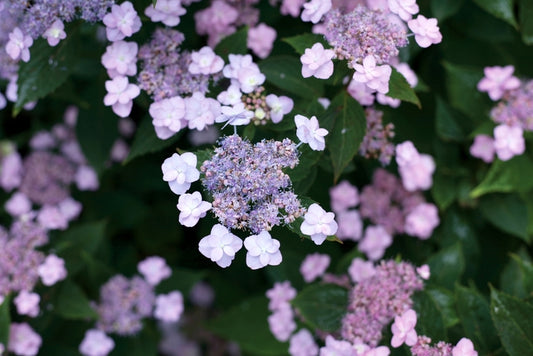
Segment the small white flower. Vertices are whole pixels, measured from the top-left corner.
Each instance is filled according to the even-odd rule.
[[[16,305],[18,314],[23,315],[27,315],[31,317],[36,317],[39,313],[39,307],[40,297],[37,293],[33,293],[22,290],[14,300],[14,304]]]
[[[266,231],[262,231],[257,235],[252,235],[246,238],[244,242],[244,245],[247,250],[246,262],[248,267],[255,270],[269,265],[279,265],[282,260],[281,252],[279,250],[280,244],[278,240],[272,238],[270,234]]]
[[[86,332],[84,338],[79,346],[79,350],[82,355],[89,356],[106,356],[114,349],[115,345],[113,339],[107,336],[103,331],[95,329],[91,329]]]
[[[234,258],[236,253],[242,248],[242,240],[230,232],[227,228],[220,224],[217,224],[212,227],[210,235],[203,238],[199,243],[199,251],[206,257],[217,263],[219,266],[224,268],[229,266]]]
[[[271,119],[273,123],[279,123],[282,119],[284,115],[290,113],[292,110],[294,105],[293,100],[288,97],[284,96],[279,97],[273,94],[269,94],[265,99],[266,103],[271,110],[270,111]]]
[[[207,46],[205,46],[198,51],[191,52],[191,59],[192,61],[189,66],[188,69],[191,74],[202,74],[206,75],[220,72],[224,66],[224,62],[222,58],[216,55],[212,49]]]
[[[248,110],[244,107],[244,103],[240,102],[231,107],[227,106],[221,106],[221,114],[215,120],[215,122],[226,122],[231,125],[236,126],[249,124],[250,120],[254,117],[254,113]]]
[[[175,153],[164,161],[162,165],[163,180],[169,183],[170,188],[175,194],[179,195],[185,193],[190,187],[191,183],[196,181],[200,178],[200,174],[196,167],[197,163],[197,157],[193,153],[187,152],[180,155]]]
[[[172,273],[171,269],[166,263],[164,259],[158,256],[151,256],[138,263],[137,268],[138,270],[149,284],[154,286],[160,283],[164,279],[168,278]]]
[[[37,270],[43,284],[47,286],[51,286],[61,280],[65,279],[67,275],[67,271],[65,267],[65,263],[63,259],[58,257],[55,255],[49,255],[45,260],[38,268]]]
[[[184,309],[183,296],[179,291],[174,291],[170,293],[165,295],[158,295],[156,299],[156,304],[154,312],[154,317],[161,321],[168,322],[175,322],[179,321]]]
[[[308,210],[304,217],[304,221],[300,228],[301,232],[306,235],[309,235],[315,244],[319,245],[323,243],[327,236],[334,235],[337,231],[338,225],[334,219],[336,215],[332,212],[327,212],[317,204],[313,203],[308,209]]]
[[[328,134],[327,130],[319,127],[318,119],[314,116],[309,119],[302,115],[295,115],[295,122],[297,129],[296,133],[301,142],[309,144],[310,148],[317,151],[322,151],[325,147],[325,141],[324,137]]]
[[[180,211],[179,220],[180,224],[189,227],[195,226],[198,223],[199,219],[205,216],[207,211],[211,209],[211,203],[202,200],[201,192],[194,192],[191,194],[186,193],[180,196],[178,202],[177,207]]]

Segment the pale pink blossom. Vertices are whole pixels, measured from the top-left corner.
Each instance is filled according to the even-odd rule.
[[[427,190],[433,185],[432,176],[435,170],[435,163],[432,157],[426,154],[420,154],[411,141],[406,141],[396,146],[396,160],[398,164],[399,172],[402,179],[402,183],[405,189],[409,191],[422,190]]]
[[[359,257],[353,259],[348,269],[348,273],[351,279],[355,283],[359,283],[362,281],[371,277],[376,273],[375,268],[373,262],[369,261],[365,261]]]
[[[331,0],[311,0],[303,5],[304,10],[302,11],[301,16],[302,21],[307,22],[311,22],[315,24],[321,20],[322,16],[326,14],[331,8],[332,4]]]
[[[330,259],[329,255],[317,253],[313,253],[306,256],[300,267],[300,272],[302,275],[305,282],[309,283],[313,281],[324,274],[330,263]]]
[[[471,340],[463,337],[452,350],[452,356],[477,356],[478,354],[475,350],[473,344]]]
[[[249,124],[251,119],[254,117],[254,113],[246,109],[244,103],[240,102],[232,106],[222,106],[220,110],[221,114],[215,118],[215,122],[219,123],[222,122],[226,122],[231,125],[236,126]]]
[[[386,356],[390,355],[390,351],[388,347],[384,346],[378,346],[378,347],[371,349],[362,354],[362,356]]]
[[[302,65],[301,73],[304,78],[307,78],[313,76],[319,79],[328,79],[333,73],[334,67],[332,59],[335,55],[334,51],[330,49],[324,49],[323,45],[319,42],[314,44],[311,48],[306,48],[304,54],[300,58]]]
[[[229,266],[233,260],[236,254],[243,246],[242,240],[230,232],[227,228],[220,224],[215,224],[212,228],[210,234],[201,239],[199,243],[199,251],[206,257],[211,259],[211,261],[216,262],[220,267],[225,268]]]
[[[131,2],[126,1],[119,5],[113,5],[110,12],[104,16],[103,21],[106,27],[106,33],[108,41],[115,41],[122,40],[126,37],[130,37],[134,33],[138,32],[142,26],[141,21]]]
[[[388,4],[389,10],[393,13],[397,14],[403,21],[407,21],[411,19],[413,15],[417,14],[419,10],[417,3],[416,5],[416,0],[388,0]]]
[[[327,335],[325,342],[325,346],[320,349],[320,356],[355,356],[357,355],[356,351],[354,347],[350,342],[343,340],[338,340],[334,339],[331,335]]]
[[[377,225],[379,226],[368,226],[365,230],[363,238],[358,247],[361,252],[365,253],[368,258],[373,261],[380,259],[384,255],[386,248],[392,244],[392,236],[388,233],[384,227]]]
[[[291,285],[290,281],[286,281],[282,282],[276,282],[271,289],[267,290],[266,295],[270,299],[268,307],[270,311],[275,311],[286,307],[290,307],[289,302],[296,297],[297,292]]]
[[[219,95],[218,93],[217,99],[222,105],[231,106],[237,104],[242,101],[241,100],[242,94],[239,88],[239,85],[231,84],[226,91],[222,91]]]
[[[53,230],[65,230],[68,226],[68,220],[61,212],[57,206],[45,205],[38,211],[37,220],[42,227],[46,229]]]
[[[425,48],[429,47],[432,44],[436,44],[442,42],[442,36],[437,25],[437,18],[432,18],[428,19],[422,15],[418,15],[417,19],[412,19],[408,21],[408,26],[411,31],[415,34],[415,40],[420,47]]]
[[[363,60],[362,65],[352,61],[352,65],[356,72],[353,75],[353,80],[360,83],[364,83],[371,89],[375,90],[380,93],[385,94],[389,91],[389,81],[392,71],[391,67],[386,64],[379,66],[376,63],[375,57],[372,55],[367,55]]]
[[[339,183],[333,187],[329,189],[330,200],[330,204],[333,211],[337,213],[347,210],[358,205],[359,203],[359,195],[357,187],[353,186],[349,181],[344,180]]]
[[[495,150],[494,143],[494,139],[487,135],[482,134],[478,134],[474,139],[474,141],[469,151],[472,156],[478,158],[482,159],[485,163],[490,163],[494,160]]]
[[[65,261],[61,258],[57,256],[52,254],[47,256],[44,262],[39,266],[37,270],[38,274],[41,279],[42,283],[47,286],[51,286],[59,281],[64,280],[67,276],[67,271],[65,267]]]
[[[262,231],[258,234],[247,237],[244,241],[244,245],[247,251],[246,259],[246,263],[248,267],[254,270],[270,265],[275,266],[279,265],[282,261],[282,256],[279,250],[280,244],[278,240],[272,238],[268,231]]]
[[[110,80],[105,82],[106,91],[108,92],[104,98],[104,104],[107,106],[112,106],[113,112],[121,117],[126,117],[130,114],[133,104],[132,99],[136,98],[140,93],[140,89],[137,85],[129,83],[128,78],[124,76],[117,76]]]
[[[137,267],[138,271],[142,274],[144,278],[150,285],[155,286],[159,284],[163,280],[171,276],[172,272],[170,268],[162,257],[156,256],[152,256],[146,258],[142,261],[138,263]]]
[[[336,219],[338,226],[337,234],[336,235],[339,239],[344,240],[350,240],[357,241],[361,238],[363,230],[363,222],[359,213],[357,210],[344,210],[346,211],[336,212]]]
[[[117,162],[121,162],[125,160],[128,156],[129,154],[129,147],[127,143],[122,139],[116,139],[111,148],[110,157],[112,161]]]
[[[264,74],[260,72],[259,68],[254,63],[254,66],[250,66],[240,69],[237,76],[237,79],[240,86],[240,90],[244,93],[250,93],[254,91],[258,87],[263,84],[266,78]]]
[[[247,43],[247,47],[253,51],[258,57],[264,59],[269,55],[272,50],[274,41],[277,36],[275,29],[263,23],[259,23],[256,27],[253,27],[248,30]]]
[[[377,93],[376,96],[376,100],[379,104],[391,107],[392,108],[397,108],[401,105],[401,100],[399,99],[392,98],[386,95],[381,93]]]
[[[76,186],[77,186],[79,190],[86,191],[96,191],[99,187],[99,181],[98,176],[95,170],[91,167],[86,165],[81,165],[83,166],[79,166],[76,172],[75,177]]]
[[[165,25],[170,27],[174,27],[180,23],[180,17],[186,13],[185,7],[184,9],[181,4],[181,0],[157,0],[156,5],[150,4],[145,10],[145,15],[149,17],[152,22],[161,22]]]
[[[133,136],[133,133],[134,135],[136,129],[136,125],[134,121],[130,118],[120,118],[118,124],[118,128],[120,135],[121,135],[128,138]]]
[[[11,216],[16,217],[26,214],[30,212],[32,207],[32,204],[30,200],[24,193],[20,192],[16,192],[7,200],[4,206],[5,209]]]
[[[396,157],[396,161],[399,166],[403,166],[408,164],[419,158],[419,152],[411,141],[405,141],[395,146],[397,147],[395,149]]]
[[[388,0],[365,0],[364,2],[365,2],[367,7],[372,10],[380,10],[384,12],[388,12],[389,11]]]
[[[292,99],[286,96],[277,96],[273,94],[269,94],[265,99],[266,104],[270,109],[270,118],[273,123],[278,123],[282,120],[284,115],[289,113],[292,111],[294,104]]]
[[[62,215],[69,221],[70,221],[78,217],[81,212],[82,208],[82,204],[69,197],[68,197],[63,200],[59,202],[57,206]]]
[[[48,150],[56,146],[57,143],[54,137],[50,132],[46,131],[40,131],[35,134],[32,137],[30,141],[30,147],[34,150]]]
[[[155,304],[154,317],[159,320],[169,323],[179,321],[182,314],[184,310],[184,305],[182,293],[178,291],[174,291],[167,294],[158,295]]]
[[[152,123],[156,131],[157,136],[161,139],[168,139],[183,128],[187,127],[188,123],[185,117],[185,100],[178,96],[166,98],[151,104],[149,108],[149,112],[152,118]]]
[[[201,193],[196,191],[191,194],[187,193],[180,195],[178,202],[177,207],[180,212],[179,217],[179,221],[181,225],[189,227],[193,227],[198,223],[199,219],[204,217],[207,211],[211,209],[211,203],[202,200]]]
[[[200,173],[196,167],[197,163],[197,158],[195,154],[190,152],[186,152],[181,155],[175,153],[164,161],[162,165],[163,180],[169,183],[169,187],[175,194],[180,195],[186,192],[190,188],[191,184],[199,179]]]
[[[138,47],[137,43],[133,42],[119,41],[117,41],[106,47],[106,51],[102,56],[101,60],[102,64],[107,70],[108,75],[112,78],[119,76],[131,76],[137,74],[137,68],[136,63],[137,59]]]
[[[9,191],[20,186],[22,178],[22,171],[23,167],[21,158],[17,151],[13,149],[13,151],[2,158],[0,168],[0,185],[4,190]]]
[[[222,0],[216,0],[211,3],[211,6],[203,10],[196,12],[194,16],[196,25],[196,32],[200,35],[208,35],[208,45],[213,47],[218,43],[220,39],[229,34],[235,32],[236,28],[233,26],[235,22],[239,17],[239,12],[232,6]]]
[[[7,101],[4,95],[0,92],[0,110],[4,109],[7,105]]]
[[[405,232],[410,235],[418,237],[423,240],[428,239],[431,235],[433,231],[438,225],[440,222],[438,214],[438,210],[435,205],[428,203],[423,203],[418,205],[406,216],[405,225]]]
[[[310,331],[306,329],[301,329],[290,338],[289,352],[291,356],[317,356],[319,351],[318,347]]]
[[[33,39],[29,35],[25,35],[18,27],[15,27],[11,33],[9,33],[9,40],[6,45],[5,49],[8,55],[14,60],[20,59],[25,62],[28,62],[30,58],[30,53],[29,49],[33,43]]]
[[[198,92],[194,92],[193,95],[185,99],[185,120],[187,120],[189,129],[195,129],[201,131],[207,127],[214,124],[216,118],[220,115],[221,109],[219,102],[214,99],[205,97],[203,93]]]
[[[523,135],[523,129],[518,126],[509,126],[505,124],[501,124],[494,129],[494,147],[497,155],[500,160],[506,161],[517,155],[523,154],[525,150],[525,141]]]
[[[289,15],[296,18],[300,15],[300,12],[304,3],[305,3],[305,0],[282,0],[282,3],[280,9],[280,13],[283,15]]]
[[[414,346],[417,341],[417,334],[414,328],[415,328],[417,321],[417,316],[415,310],[409,309],[400,316],[396,316],[393,323],[391,328],[393,335],[391,342],[391,346],[396,348],[400,346],[404,343],[409,346]]]
[[[423,265],[417,268],[416,269],[417,274],[423,279],[425,280],[429,279],[430,275],[430,267],[426,264]]]
[[[34,331],[29,324],[25,323],[11,323],[9,333],[9,339],[7,349],[12,352],[18,355],[25,356],[33,356],[37,355],[40,347],[42,343],[42,339],[39,334]]]
[[[31,317],[35,317],[39,314],[40,308],[39,309],[40,296],[36,293],[29,292],[22,290],[18,295],[13,301],[17,309],[17,313],[20,315],[27,315]]]
[[[416,87],[418,83],[418,78],[416,74],[410,67],[407,63],[400,63],[396,65],[395,66],[396,70],[401,74],[402,74],[408,83],[412,88]]]
[[[324,137],[328,134],[327,130],[319,127],[318,119],[314,116],[309,119],[302,115],[297,114],[294,119],[296,124],[297,132],[296,133],[301,142],[309,144],[310,148],[313,150],[320,151],[324,150],[325,146],[325,141]]]
[[[374,97],[375,90],[371,89],[364,83],[358,82],[354,80],[351,80],[347,88],[348,93],[357,101],[364,106],[369,106],[373,104],[375,100],[375,95]]]
[[[487,92],[490,98],[494,101],[501,99],[506,91],[517,89],[520,85],[520,81],[517,77],[513,76],[514,66],[509,65],[504,67],[496,66],[484,68],[484,75],[485,75],[477,85],[477,89],[483,92]]]
[[[214,53],[214,51],[209,46],[204,46],[198,51],[193,51],[191,54],[191,63],[189,64],[188,71],[193,74],[203,74],[205,75],[218,73],[222,70],[224,66],[224,62],[222,58]]]
[[[292,333],[296,328],[296,324],[294,321],[294,314],[289,304],[285,307],[277,310],[267,318],[270,330],[274,336],[277,340],[283,342],[288,341]]]
[[[103,331],[95,329],[90,330],[86,331],[85,335],[79,347],[79,351],[82,355],[87,356],[106,356],[114,349],[115,345],[114,341],[103,332]]]
[[[51,46],[55,46],[62,40],[66,38],[66,34],[64,30],[64,25],[62,21],[58,19],[43,33],[43,38],[47,39],[48,44]]]
[[[322,244],[328,236],[334,235],[337,232],[338,226],[334,219],[336,215],[332,212],[327,212],[317,204],[313,202],[309,207],[307,212],[304,216],[304,220],[300,227],[300,231],[304,234],[310,236],[313,242],[318,245]]]

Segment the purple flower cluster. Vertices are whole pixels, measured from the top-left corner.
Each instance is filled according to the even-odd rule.
[[[533,80],[520,82],[522,83],[517,89],[505,91],[502,100],[491,110],[491,118],[497,123],[505,124],[509,126],[518,126],[527,131],[533,131]]]
[[[423,289],[423,282],[417,275],[414,266],[406,262],[382,261],[375,269],[375,274],[363,280],[354,287],[350,294],[350,301],[348,307],[348,312],[342,320],[342,338],[355,344],[362,343],[375,347],[382,338],[382,329],[397,315],[401,314],[412,307],[412,301],[411,296],[415,291]]]
[[[404,27],[399,23],[392,21],[389,15],[379,10],[372,10],[364,6],[357,6],[354,10],[346,14],[342,13],[337,9],[329,11],[325,16],[324,23],[326,27],[324,35],[330,45],[334,48],[337,58],[342,59],[346,59],[350,63],[354,61],[360,63],[368,56],[373,56],[378,64],[387,63],[399,54],[398,48],[408,45],[407,33]]]
[[[13,224],[9,232],[0,227],[0,269],[0,297],[4,296],[13,291],[32,291],[39,278],[38,268],[45,260],[45,254],[35,249],[48,243],[48,237],[45,230],[38,225],[28,221],[18,221]]]
[[[152,40],[140,48],[138,55],[141,70],[137,78],[140,88],[146,91],[156,102],[166,98],[191,94],[197,92],[205,94],[208,89],[208,83],[210,78],[217,80],[218,76],[199,74],[193,74],[188,70],[189,66],[192,62],[191,53],[187,51],[180,51],[179,46],[184,40],[183,34],[179,31],[168,28],[159,28],[154,32]]]
[[[106,284],[101,287],[100,294],[100,303],[94,306],[99,316],[97,328],[109,333],[116,333],[120,335],[131,335],[139,332],[142,328],[142,318],[151,316],[156,298],[154,292],[154,287],[142,278],[138,276],[129,279],[121,275],[113,276]]]
[[[383,112],[372,108],[367,108],[365,111],[366,115],[367,127],[365,135],[359,149],[359,154],[367,158],[378,159],[384,165],[388,165],[394,153],[395,147],[393,143],[388,140],[394,138],[394,123],[389,123],[384,125],[382,120]]]
[[[257,234],[263,231],[268,231],[274,226],[284,223],[290,223],[305,212],[296,195],[291,189],[291,181],[289,176],[283,172],[282,168],[293,168],[299,163],[297,147],[289,138],[282,141],[264,140],[253,145],[248,141],[236,135],[223,137],[220,141],[213,156],[202,164],[201,170],[205,176],[202,181],[203,185],[213,198],[213,211],[221,223],[229,228],[247,229]]]
[[[412,355],[417,356],[452,356],[452,345],[449,344],[442,341],[438,342],[435,346],[430,346],[432,340],[428,337],[423,335],[418,337],[415,345],[411,347]]]

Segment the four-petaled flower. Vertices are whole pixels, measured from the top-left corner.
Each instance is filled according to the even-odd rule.
[[[525,150],[525,141],[523,135],[523,129],[518,126],[509,126],[505,124],[502,124],[494,128],[494,147],[497,155],[500,160],[506,161],[517,155],[523,154]]]
[[[420,47],[425,48],[429,47],[432,44],[436,44],[442,42],[442,36],[437,25],[437,19],[433,18],[428,19],[422,15],[418,15],[416,19],[408,20],[408,26],[415,35],[415,40]]]
[[[501,99],[506,91],[517,89],[520,85],[520,81],[517,77],[513,76],[514,66],[509,65],[504,67],[496,66],[484,68],[484,75],[485,75],[477,85],[477,89],[483,92],[487,92],[490,98],[494,101]]]
[[[245,108],[244,103],[240,102],[232,106],[221,106],[221,114],[215,120],[216,123],[226,122],[231,125],[236,126],[243,125],[247,125],[254,116],[253,112]]]
[[[328,134],[327,130],[319,127],[318,119],[314,116],[309,119],[302,115],[295,115],[295,122],[297,129],[296,133],[301,142],[309,144],[310,148],[317,151],[322,151],[325,147],[325,141],[324,137]]]
[[[177,26],[180,22],[180,17],[186,13],[185,7],[184,9],[181,4],[181,0],[159,0],[153,5],[149,5],[145,10],[145,15],[149,17],[152,22],[161,22],[165,25],[171,27]]]
[[[162,294],[157,296],[155,304],[154,317],[164,322],[175,322],[179,321],[184,309],[183,297],[180,291],[174,291],[167,294]]]
[[[130,36],[140,30],[142,24],[140,19],[131,2],[126,1],[119,5],[112,5],[111,12],[104,16],[103,21],[106,27],[106,33],[108,41],[118,41]]]
[[[273,94],[269,94],[265,99],[266,103],[270,109],[270,118],[273,123],[279,123],[282,119],[284,115],[290,113],[292,110],[294,105],[293,100],[288,97],[284,96],[277,96]]]
[[[104,98],[104,104],[107,106],[112,106],[113,112],[121,117],[126,117],[130,114],[133,104],[132,100],[140,94],[140,89],[137,85],[129,83],[128,78],[124,76],[117,76],[111,80],[105,82],[105,87],[108,92]]]
[[[164,161],[162,165],[163,180],[169,183],[170,188],[175,194],[179,195],[185,193],[190,187],[191,183],[199,179],[200,173],[196,167],[197,161],[197,157],[193,153],[187,152],[180,155],[175,153]]]
[[[301,73],[304,78],[307,78],[313,76],[320,79],[328,79],[333,73],[334,67],[332,59],[335,57],[335,52],[330,49],[325,49],[321,43],[316,43],[311,48],[307,48],[304,53],[300,58],[302,65]]]
[[[179,218],[180,225],[181,224],[188,227],[193,227],[198,223],[199,219],[205,216],[207,211],[211,209],[211,203],[202,200],[201,192],[194,192],[191,194],[185,193],[180,196],[178,202],[177,207],[180,211]]]
[[[215,262],[221,267],[225,268],[229,266],[234,258],[236,253],[241,249],[243,244],[242,240],[230,232],[227,228],[220,224],[217,224],[212,227],[210,235],[203,238],[199,243],[199,251],[206,257],[211,259],[211,261]]]
[[[280,244],[278,240],[272,238],[270,234],[266,231],[262,231],[257,235],[251,235],[244,240],[244,245],[247,250],[246,261],[247,266],[254,270],[270,265],[276,266],[280,264],[282,260],[282,256],[279,250]]]
[[[224,62],[222,58],[216,55],[212,49],[207,46],[205,46],[198,51],[196,51],[191,53],[191,58],[192,62],[189,64],[188,71],[193,74],[202,74],[206,75],[220,72],[224,66]]]
[[[362,65],[352,61],[352,65],[355,70],[353,77],[354,81],[366,84],[368,88],[375,90],[380,93],[385,94],[389,92],[389,81],[392,71],[391,67],[386,64],[379,66],[376,63],[376,58],[372,55],[368,55],[363,60]]]
[[[14,60],[20,59],[25,62],[28,62],[30,58],[30,53],[29,48],[33,45],[33,40],[30,36],[26,35],[16,26],[10,34],[9,32],[9,40],[6,45],[5,49],[8,55]]]
[[[55,46],[62,40],[66,38],[66,34],[64,30],[64,25],[62,21],[58,19],[43,33],[43,38],[46,38],[49,45],[51,46]]]
[[[170,268],[166,263],[164,259],[158,256],[151,256],[138,263],[137,267],[138,271],[142,274],[147,282],[151,285],[155,286],[165,279],[171,276],[172,272]]]
[[[393,335],[391,342],[391,346],[396,348],[400,346],[404,343],[409,346],[414,346],[417,341],[417,334],[414,328],[415,328],[417,321],[417,316],[415,310],[409,309],[400,316],[396,316],[393,323],[391,328]]]
[[[388,0],[388,6],[391,12],[397,14],[403,21],[407,21],[411,19],[412,15],[418,13],[419,9],[418,5],[416,4],[416,0]]]
[[[331,9],[332,5],[332,0],[312,0],[302,5],[304,9],[302,12],[301,17],[302,21],[311,22],[315,24],[319,22],[323,15],[327,13]]]
[[[472,341],[467,338],[463,337],[452,350],[452,356],[477,356],[478,354],[475,350]]]
[[[318,245],[322,244],[327,237],[333,235],[337,232],[338,225],[334,219],[336,215],[332,212],[327,212],[317,204],[314,203],[310,205],[302,223],[300,229],[303,234],[310,236],[314,243]]]

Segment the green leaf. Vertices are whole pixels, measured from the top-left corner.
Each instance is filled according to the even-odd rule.
[[[431,189],[431,193],[440,210],[444,210],[448,208],[457,198],[457,181],[452,177],[440,173],[438,169],[433,179],[433,184]]]
[[[518,259],[522,260],[525,263],[531,264],[533,262],[524,247],[518,250],[516,254],[511,254],[511,257],[503,269],[500,278],[500,288],[506,293],[521,298],[526,298],[531,291],[526,291],[525,282],[526,277],[524,274],[524,268],[521,267],[517,260]]]
[[[431,272],[431,281],[439,285],[449,289],[452,289],[455,283],[459,280],[463,273],[465,268],[465,262],[461,244],[460,242],[442,249],[437,253],[433,255],[427,260],[427,264],[430,266]]]
[[[425,335],[435,340],[446,340],[447,336],[446,330],[443,317],[438,305],[432,297],[426,291],[416,292],[413,298],[414,305],[413,308],[417,313],[417,319],[416,330],[419,335]]]
[[[228,61],[228,54],[247,54],[248,50],[247,45],[248,27],[246,26],[230,35],[225,37],[219,42],[215,48],[215,53],[222,57],[227,64]]]
[[[294,169],[287,170],[287,173],[290,177],[293,183],[300,181],[309,177],[309,171],[317,164],[320,159],[322,155],[322,151],[315,151],[311,149],[308,145],[303,145],[299,148],[300,152],[299,163]]]
[[[183,134],[184,130],[181,130],[176,134],[166,140],[162,140],[158,138],[155,132],[154,127],[151,122],[151,118],[148,114],[142,120],[137,130],[128,156],[123,163],[126,164],[130,162],[134,159],[143,155],[160,151],[176,143]]]
[[[98,314],[90,305],[90,301],[82,290],[73,282],[69,280],[62,283],[55,305],[55,312],[63,318],[71,320],[94,320],[98,318]]]
[[[281,89],[283,89],[290,93],[309,100],[315,98],[324,96],[324,84],[319,79],[313,78],[303,78],[301,74],[301,64],[298,58],[291,56],[281,55],[267,58],[259,63],[260,70],[266,77],[267,81]]]
[[[475,3],[483,9],[494,16],[505,21],[514,27],[518,29],[518,25],[515,18],[514,13],[514,0],[474,0]]]
[[[463,326],[465,336],[472,340],[476,346],[481,346],[483,350],[488,351],[496,349],[498,346],[496,335],[496,330],[491,320],[489,304],[487,300],[478,292],[474,289],[461,286],[458,283],[455,287],[455,295],[457,312]]]
[[[160,336],[159,332],[156,331],[154,327],[149,328],[145,325],[141,331],[133,337],[129,336],[115,336],[114,339],[116,343],[115,347],[110,355],[146,356],[149,355],[158,355],[158,343]]]
[[[488,193],[501,192],[527,192],[533,188],[533,180],[529,178],[533,176],[533,161],[526,155],[514,156],[511,160],[505,161],[497,160],[493,163],[482,182],[471,191],[470,196],[476,198]]]
[[[440,0],[438,1],[431,1],[430,4],[431,10],[434,16],[438,19],[439,23],[443,22],[447,18],[452,16],[459,11],[465,0]]]
[[[520,0],[519,5],[520,5],[519,9],[520,29],[522,35],[522,41],[528,45],[533,45],[533,2],[529,0]]]
[[[521,272],[521,282],[523,283],[524,289],[529,295],[529,296],[533,296],[533,264],[530,260],[526,259],[522,259],[519,255],[511,254],[511,257],[515,260],[519,267]]]
[[[450,107],[448,105],[441,97],[437,97],[436,118],[436,128],[438,136],[444,140],[463,141],[466,137],[466,133],[462,126],[469,119],[464,117],[461,113],[457,112]]]
[[[459,323],[459,319],[456,312],[455,307],[456,303],[454,293],[447,289],[438,287],[428,287],[425,291],[432,300],[441,314],[444,324],[445,328],[451,327]]]
[[[257,296],[249,299],[237,306],[223,313],[207,324],[208,329],[219,336],[238,343],[241,349],[251,354],[258,355],[283,355],[287,354],[288,344],[277,341],[271,333],[268,325],[267,318],[271,314],[268,308],[268,299],[264,296]]]
[[[160,282],[157,286],[157,293],[168,293],[177,290],[181,292],[186,295],[195,284],[203,279],[206,275],[205,271],[191,270],[193,269],[178,268],[180,269],[172,269],[172,276]]]
[[[9,338],[9,333],[11,321],[10,312],[10,306],[11,296],[8,294],[0,305],[0,344],[7,345]]]
[[[412,103],[421,108],[421,104],[419,99],[414,90],[409,84],[403,75],[397,71],[393,66],[392,71],[389,83],[389,91],[386,95],[393,98]]]
[[[531,240],[527,233],[528,222],[527,207],[524,201],[517,194],[492,194],[483,197],[480,201],[479,209],[488,222],[489,222],[503,231],[518,237],[529,243]]]
[[[366,115],[360,104],[347,93],[343,91],[333,99],[322,120],[319,117],[320,124],[330,132],[326,137],[326,147],[329,151],[331,155],[335,182],[339,178],[343,171],[358,152],[361,143],[366,132]]]
[[[532,305],[497,290],[491,287],[491,314],[493,321],[504,347],[510,356],[517,356],[530,355],[533,348],[533,307]]]
[[[49,46],[45,39],[39,39],[35,41],[30,50],[31,56],[29,62],[20,62],[17,84],[18,86],[17,101],[14,107],[14,115],[18,114],[25,104],[44,97],[55,90],[65,82],[75,66],[78,56],[76,55],[77,47],[80,42],[78,31],[74,30],[69,32],[69,36],[54,47]]]
[[[315,43],[321,43],[326,49],[331,47],[325,39],[323,35],[310,33],[306,33],[304,34],[295,36],[281,39],[290,45],[294,48],[297,53],[301,55],[305,53],[305,49],[311,48]]]
[[[348,290],[339,286],[331,284],[315,284],[306,288],[299,293],[296,298],[291,301],[292,305],[297,308],[304,319],[312,328],[330,332],[339,331],[342,319],[346,313],[348,298]]]

